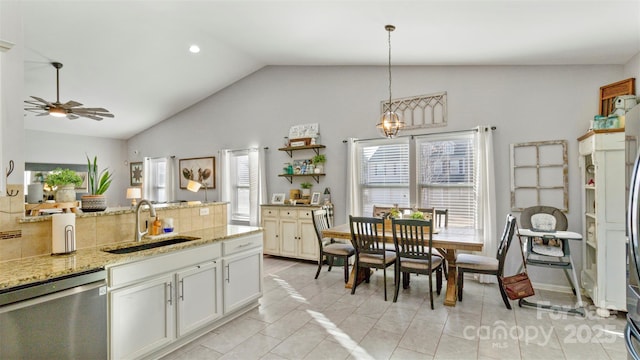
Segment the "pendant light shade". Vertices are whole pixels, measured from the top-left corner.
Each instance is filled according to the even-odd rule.
[[[392,94],[391,87],[392,83],[391,68],[391,32],[395,30],[395,26],[386,24],[385,29],[388,33],[388,47],[389,51],[388,62],[389,86],[389,100],[386,111],[381,116],[380,121],[376,126],[381,135],[388,138],[394,138],[398,133],[405,125],[401,118],[400,114],[393,111],[392,106]]]

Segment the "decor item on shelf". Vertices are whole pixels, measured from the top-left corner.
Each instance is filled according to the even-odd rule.
[[[314,172],[319,174],[320,173],[324,173],[324,164],[326,161],[326,156],[323,154],[316,154],[312,159],[313,164],[315,168],[314,167]]]
[[[187,190],[194,192],[198,192],[202,186],[203,188],[204,186],[205,199],[205,203],[208,202],[207,193],[207,186],[205,181],[205,183],[201,183],[193,180],[189,180],[187,186]]]
[[[134,207],[137,205],[137,199],[141,198],[141,188],[137,187],[131,187],[127,189],[126,196],[127,199],[132,199],[131,206]]]
[[[386,24],[385,29],[388,33],[388,47],[389,51],[388,62],[389,86],[389,101],[387,110],[381,116],[380,122],[376,125],[382,136],[389,138],[394,138],[403,127],[404,129],[404,124],[399,114],[393,111],[392,106],[392,93],[391,88],[392,84],[391,67],[391,32],[395,30],[395,26]]]
[[[324,191],[324,203],[327,204],[331,203],[331,195],[330,190],[327,186]]]
[[[321,193],[319,192],[314,192],[312,195],[310,203],[312,205],[319,205],[320,203],[320,199]]]
[[[106,210],[107,206],[106,196],[104,194],[110,186],[113,174],[108,171],[108,167],[99,172],[98,168],[97,161],[97,156],[95,156],[92,163],[91,159],[87,156],[88,176],[88,191],[89,193],[82,196],[82,208],[83,212],[89,212],[102,211]]]
[[[45,181],[51,188],[55,188],[55,198],[56,202],[71,202],[76,201],[76,196],[75,187],[82,184],[83,180],[74,170],[57,168],[48,175]]]
[[[308,197],[312,194],[311,193],[312,184],[308,182],[304,182],[300,184],[300,185],[302,189],[302,196],[304,197]]]
[[[36,116],[49,115],[56,117],[66,117],[71,120],[81,117],[86,117],[94,120],[101,121],[105,117],[113,118],[115,116],[106,109],[102,108],[83,108],[81,103],[71,100],[63,104],[60,102],[59,91],[59,71],[63,65],[58,62],[52,62],[51,64],[56,70],[56,102],[49,102],[39,97],[30,96],[37,101],[28,100],[24,102],[28,104],[23,110],[40,113]]]

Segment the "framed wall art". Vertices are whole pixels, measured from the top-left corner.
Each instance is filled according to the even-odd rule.
[[[133,186],[141,186],[142,184],[143,168],[143,162],[131,162],[130,165],[130,185]]]
[[[200,158],[179,159],[179,167],[180,189],[186,189],[189,181],[190,180],[196,181],[200,183],[208,189],[215,189],[216,184],[215,163],[215,157],[204,157]]]

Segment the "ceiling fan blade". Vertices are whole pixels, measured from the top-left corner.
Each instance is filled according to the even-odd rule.
[[[61,105],[63,107],[67,109],[68,109],[75,107],[84,105],[80,103],[72,100],[66,103]]]
[[[47,105],[51,106],[53,104],[39,97],[33,96],[30,97],[32,98],[39,101],[40,102]]]
[[[78,119],[79,117],[71,113],[68,113],[67,116],[68,119],[73,120]]]
[[[76,115],[83,117],[89,118],[97,121],[101,121],[103,120],[102,117],[97,116],[91,113],[87,114],[76,113]]]
[[[31,101],[25,101],[26,104],[37,107],[43,109],[45,109],[49,106],[43,104]]]
[[[50,114],[47,112],[43,112],[41,113],[35,116],[47,116]]]

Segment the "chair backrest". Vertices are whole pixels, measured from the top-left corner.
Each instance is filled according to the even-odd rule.
[[[516,222],[516,218],[511,214],[507,214],[505,226],[499,245],[496,257],[499,262],[498,270],[498,274],[502,275],[506,258],[507,253],[510,246],[515,232]]]
[[[408,258],[421,259],[419,258],[429,259],[432,254],[432,246],[433,220],[403,219],[392,219],[392,225],[394,242],[398,256],[404,258]],[[432,269],[429,266],[429,271]]]
[[[564,213],[559,209],[549,206],[532,206],[523,210],[520,216],[520,222],[523,228],[543,230],[559,230],[563,231],[568,229],[568,222]]]
[[[442,228],[442,227],[447,228],[448,226],[448,209],[434,209],[433,211],[434,215],[435,223],[437,227]]]
[[[357,253],[383,254],[385,253],[384,242],[384,220],[380,218],[366,217],[355,217],[350,215],[349,217],[351,237],[352,243]]]
[[[329,228],[329,223],[328,218],[327,211],[323,209],[319,209],[315,210],[312,210],[312,218],[319,246],[322,250],[323,244],[322,231]]]

